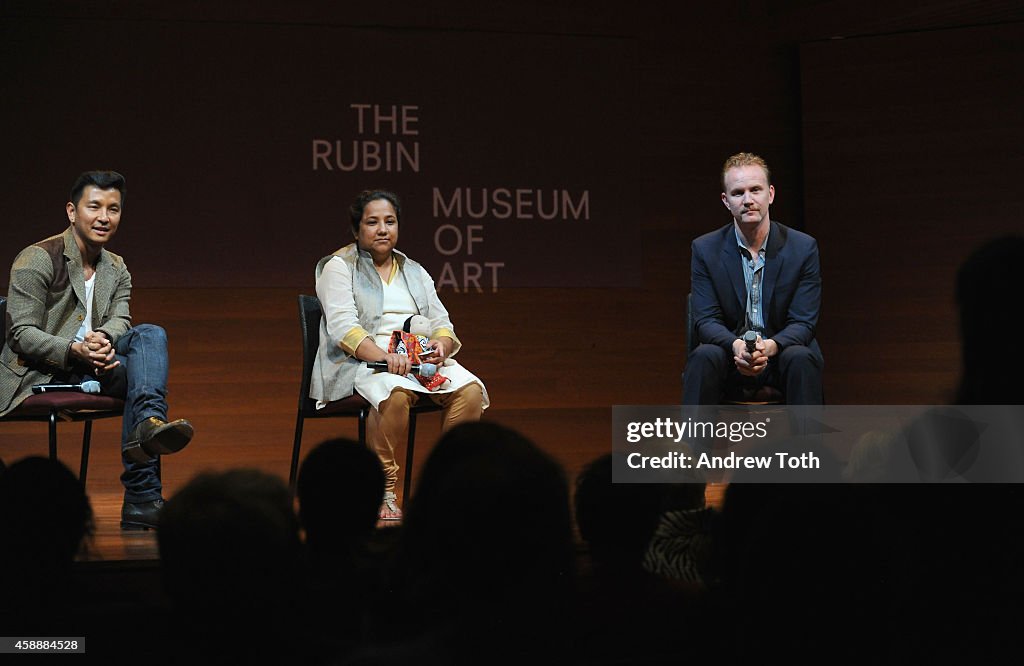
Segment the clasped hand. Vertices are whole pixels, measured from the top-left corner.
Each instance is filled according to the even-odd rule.
[[[74,342],[71,346],[71,353],[77,359],[90,366],[98,376],[118,366],[120,362],[115,359],[115,353],[111,342],[103,332],[88,331],[82,342]]]
[[[764,340],[758,335],[753,352],[747,351],[746,344],[742,339],[735,340],[733,344],[734,362],[739,373],[745,376],[755,377],[761,374],[767,368],[770,352],[777,347],[772,340]]]

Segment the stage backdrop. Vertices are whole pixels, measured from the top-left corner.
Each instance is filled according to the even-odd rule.
[[[1013,24],[812,43],[801,49],[806,214],[821,245],[824,300],[819,336],[826,355],[826,395],[843,395],[842,402],[858,404],[948,402],[959,373],[959,330],[953,289],[957,268],[977,246],[990,238],[1024,230],[1017,207],[1020,164],[1024,152],[1023,93],[1019,81],[1024,62],[1024,24]],[[1015,307],[1016,285],[1006,285],[1007,307]],[[1006,342],[992,340],[993,354],[1008,344],[1015,332],[1006,330]]]
[[[605,37],[527,35],[213,22],[22,19],[5,20],[0,36],[5,95],[0,110],[0,131],[7,156],[0,167],[0,189],[19,213],[4,216],[0,262],[4,275],[18,249],[66,226],[63,207],[71,181],[82,169],[113,168],[127,175],[129,190],[123,226],[109,248],[125,255],[138,287],[311,287],[313,266],[320,257],[350,241],[346,206],[357,191],[369,187],[393,188],[405,201],[399,248],[425,265],[443,290],[491,293],[510,287],[624,287],[640,285],[639,243],[620,243],[622,228],[637,224],[629,216],[635,155],[630,111],[636,103],[634,40]]]

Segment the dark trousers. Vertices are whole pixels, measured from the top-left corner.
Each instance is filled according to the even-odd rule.
[[[816,346],[795,345],[784,348],[780,354],[770,359],[768,367],[762,374],[754,378],[745,377],[736,370],[732,354],[720,346],[700,343],[689,355],[683,376],[683,405],[718,405],[729,389],[744,383],[770,385],[783,391],[787,405],[823,405],[822,377],[823,359]]]

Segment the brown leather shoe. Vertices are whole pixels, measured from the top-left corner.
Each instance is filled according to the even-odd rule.
[[[122,506],[120,527],[126,530],[134,530],[157,529],[159,514],[164,504],[163,499],[158,499],[140,503],[132,503],[124,502]]]
[[[123,453],[136,462],[148,462],[157,456],[174,453],[184,448],[193,437],[194,429],[189,421],[181,419],[168,423],[156,417],[151,417],[139,423],[133,431]]]

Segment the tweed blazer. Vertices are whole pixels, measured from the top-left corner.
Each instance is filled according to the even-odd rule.
[[[354,327],[360,327],[371,334],[379,328],[383,307],[383,289],[369,253],[352,243],[321,259],[316,266],[317,292],[323,312],[320,325],[319,346],[311,378],[310,397],[318,401],[331,402],[353,395],[356,372],[361,362],[343,349],[341,343],[343,337]],[[433,280],[422,266],[395,249],[394,256],[419,313],[429,319],[432,332],[442,331],[454,340],[453,357],[461,347],[448,314],[437,295]],[[351,284],[337,285],[346,303],[337,303],[326,297],[325,285],[322,276],[325,265],[335,257],[339,257],[348,266]]]
[[[74,361],[70,354],[70,347],[86,315],[84,271],[82,257],[70,226],[65,231],[26,248],[18,254],[12,267],[4,327],[5,336],[0,358],[0,416],[5,415],[29,396],[33,385],[50,381],[56,374],[71,371]],[[131,327],[130,311],[131,277],[121,257],[103,248],[96,262],[92,316],[93,330],[104,332],[113,343]]]

